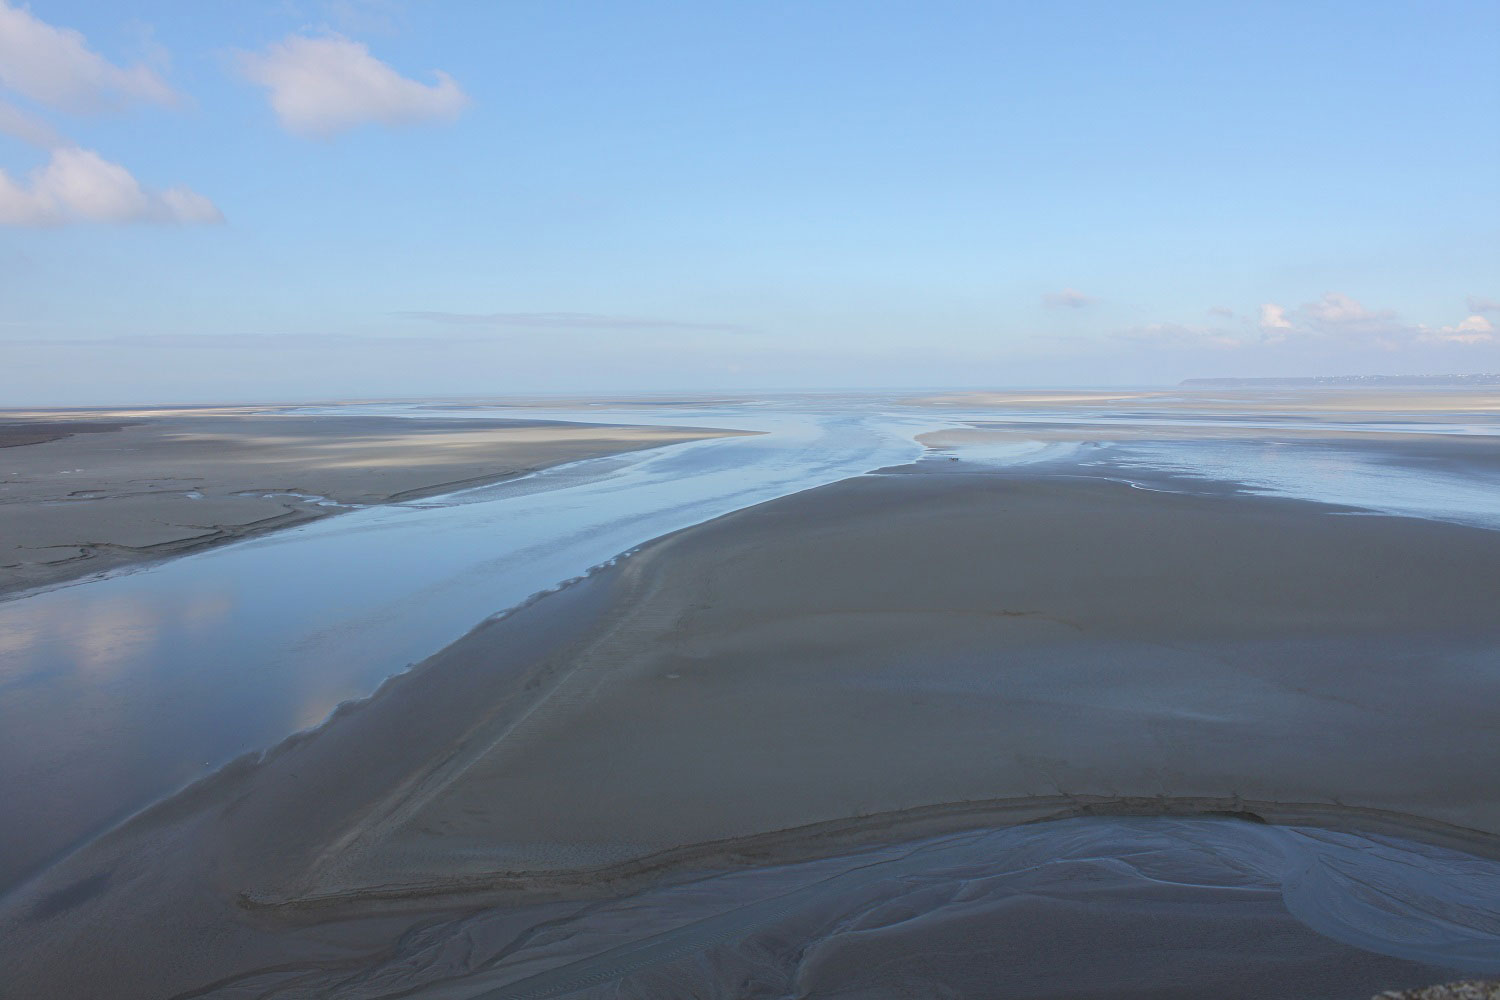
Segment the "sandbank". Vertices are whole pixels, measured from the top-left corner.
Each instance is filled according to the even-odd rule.
[[[198,408],[168,410],[0,411],[0,595],[76,579],[330,516],[359,506],[408,500],[525,474],[552,465],[689,440],[739,433],[702,428],[648,427],[524,420],[269,413],[250,408]]]
[[[1211,815],[1388,835],[1500,858],[1500,745],[1491,707],[1500,699],[1499,533],[1414,519],[1351,515],[1323,504],[1233,494],[1181,495],[1086,478],[948,473],[867,476],[760,505],[658,540],[614,567],[490,623],[313,732],[230,768],[102,837],[8,896],[0,908],[0,958],[31,997],[191,995],[275,968],[370,969],[419,935],[483,913],[516,932],[695,873],[755,870],[956,831],[1084,816]],[[1356,950],[1347,982],[1420,985],[1422,972]],[[1243,955],[1267,955],[1277,939],[1275,909],[1244,913]],[[430,995],[475,996],[470,967],[444,949],[451,985]],[[1098,916],[1102,933],[1131,955],[1128,909]],[[1288,947],[1324,979],[1331,968],[1309,940]],[[1237,931],[1213,939],[1232,962]]]

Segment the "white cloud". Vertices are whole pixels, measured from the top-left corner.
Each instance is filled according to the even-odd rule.
[[[133,222],[186,223],[223,222],[222,214],[206,197],[181,186],[157,193],[144,189],[126,168],[73,144],[45,122],[0,99],[0,133],[50,152],[49,160],[22,181],[0,168],[0,225],[57,225],[72,222],[128,223]],[[152,69],[142,64],[123,69],[90,50],[83,35],[73,29],[53,27],[9,0],[0,0],[0,86],[54,109],[71,112],[95,112],[139,101],[176,105],[180,98]],[[157,52],[158,61],[167,58],[144,28],[143,41]]]
[[[55,148],[48,163],[32,171],[29,184],[22,184],[0,169],[0,225],[53,225],[71,222],[127,223],[146,222],[189,224],[223,222],[221,212],[205,197],[181,186],[158,193],[148,191],[123,167],[104,159],[96,152],[76,147]]]
[[[133,176],[121,166],[103,159],[96,153],[74,147],[58,150],[47,165],[34,176],[33,192],[38,199],[92,221],[123,222],[142,217],[149,212],[150,200]]]
[[[1396,314],[1390,310],[1372,310],[1347,295],[1336,292],[1327,292],[1319,301],[1306,304],[1300,310],[1302,315],[1316,325],[1325,328],[1377,328],[1381,330],[1396,322]]]
[[[175,186],[160,193],[159,198],[160,205],[165,211],[166,221],[188,224],[203,224],[222,223],[224,219],[222,213],[209,198],[183,186]]]
[[[50,148],[65,144],[65,140],[46,123],[0,99],[0,134],[8,135],[29,145],[45,148]]]
[[[1045,305],[1053,307],[1081,308],[1097,301],[1094,297],[1073,288],[1065,288],[1058,292],[1049,293],[1043,296],[1043,301]]]
[[[1288,319],[1285,307],[1272,303],[1265,303],[1260,308],[1260,319],[1259,324],[1262,329],[1269,330],[1284,330],[1292,328],[1293,323]]]
[[[292,35],[257,53],[243,53],[239,59],[245,77],[269,90],[271,105],[284,127],[297,133],[325,136],[369,122],[397,125],[456,118],[469,99],[450,75],[434,70],[435,83],[427,84],[404,77],[374,56],[364,44],[336,35],[321,37]]]
[[[1272,303],[1262,304],[1259,323],[1265,344],[1281,344],[1293,340],[1319,340],[1329,343],[1359,344],[1389,350],[1396,349],[1416,335],[1420,329],[1403,322],[1392,310],[1373,310],[1349,296],[1339,292],[1327,292],[1319,300],[1291,309]]]
[[[1487,304],[1487,300],[1471,298],[1468,304],[1472,315],[1453,326],[1432,327],[1404,320],[1393,310],[1371,308],[1343,293],[1327,292],[1316,302],[1306,303],[1292,311],[1270,302],[1262,306],[1260,321],[1264,343],[1271,345],[1295,341],[1394,350],[1435,343],[1470,345],[1500,343],[1494,325],[1475,307]]]
[[[1438,342],[1472,345],[1496,342],[1497,338],[1494,325],[1484,316],[1477,313],[1468,317],[1456,325],[1423,332],[1419,339]]]
[[[1469,296],[1467,302],[1469,311],[1476,314],[1485,313],[1500,313],[1500,300],[1479,296]]]
[[[1233,318],[1235,314],[1234,310],[1227,306],[1217,305],[1211,307],[1207,310],[1208,314],[1214,316],[1222,318]]]
[[[8,0],[0,0],[0,84],[41,104],[67,111],[92,112],[135,101],[175,104],[180,98],[153,69],[143,65],[118,67],[88,48],[84,36],[76,30],[52,26],[33,15],[28,8],[14,5]]]
[[[1261,304],[1257,323],[1250,316],[1228,317],[1226,322],[1205,324],[1154,323],[1113,331],[1101,343],[1127,344],[1136,349],[1163,352],[1236,352],[1248,362],[1256,358],[1302,359],[1321,358],[1320,365],[1340,357],[1367,361],[1375,356],[1405,357],[1423,365],[1436,356],[1452,357],[1454,363],[1486,363],[1500,347],[1500,322],[1474,309],[1488,300],[1469,299],[1470,315],[1452,325],[1435,326],[1405,320],[1393,310],[1370,307],[1341,292],[1327,292],[1317,300],[1292,308],[1272,302]]]
[[[44,201],[15,181],[4,170],[0,170],[0,225],[30,225],[43,224],[49,221],[49,213]]]

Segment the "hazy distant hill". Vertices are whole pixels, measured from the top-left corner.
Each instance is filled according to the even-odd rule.
[[[1181,381],[1181,386],[1242,387],[1347,386],[1404,386],[1451,387],[1500,386],[1500,374],[1488,373],[1471,374],[1425,375],[1418,376],[1382,375],[1367,376],[1357,375],[1306,377],[1213,378],[1192,378]]]

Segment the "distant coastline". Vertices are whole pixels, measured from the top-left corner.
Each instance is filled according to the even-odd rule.
[[[1192,378],[1184,380],[1178,384],[1185,387],[1284,387],[1307,386],[1396,386],[1451,387],[1500,386],[1500,373],[1404,376],[1406,375],[1351,375],[1306,377]]]

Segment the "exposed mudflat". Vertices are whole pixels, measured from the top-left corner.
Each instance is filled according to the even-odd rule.
[[[361,506],[434,494],[576,460],[732,432],[695,428],[641,427],[535,421],[415,419],[386,416],[301,416],[231,408],[10,413],[0,419],[0,594],[60,582],[301,523]]]
[[[1347,517],[1324,505],[1266,497],[1170,494],[1080,477],[916,474],[863,477],[757,506],[663,538],[614,567],[490,624],[268,758],[235,766],[89,845],[4,900],[2,958],[31,996],[395,996],[420,987],[424,996],[714,996],[903,996],[924,982],[953,996],[1362,996],[1486,971],[1500,949],[1494,858],[1500,854],[1500,746],[1490,708],[1500,696],[1500,624],[1494,620],[1500,533],[1405,518]]]

